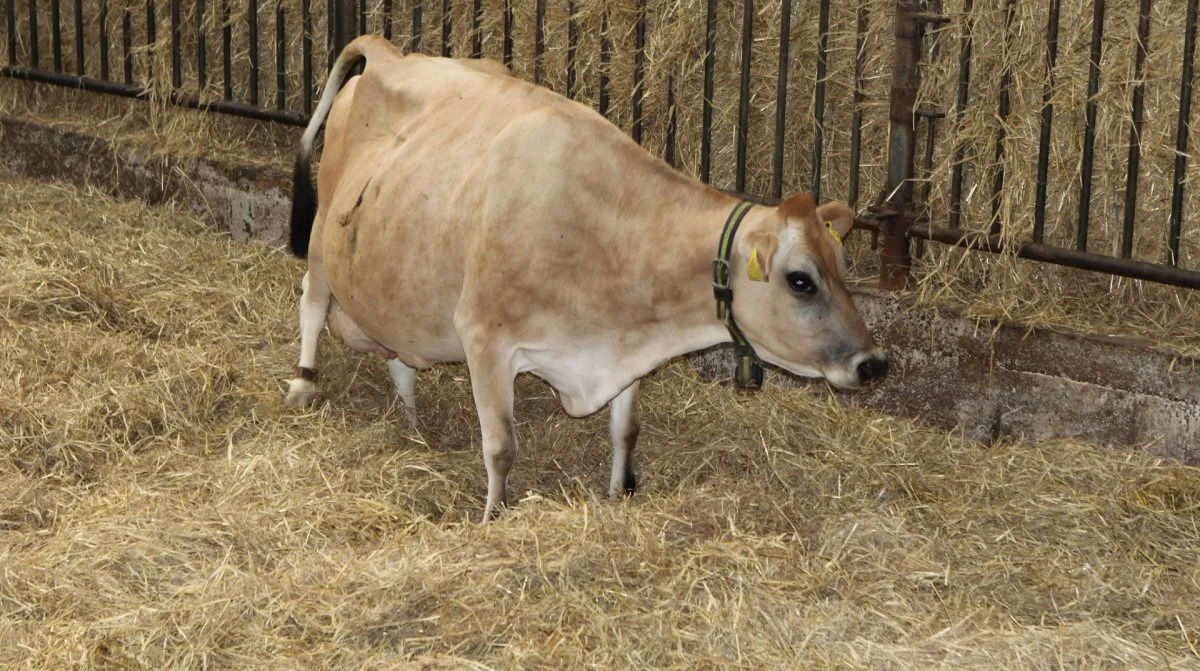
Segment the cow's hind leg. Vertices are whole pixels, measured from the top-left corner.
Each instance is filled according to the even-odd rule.
[[[473,394],[481,426],[482,450],[488,478],[488,492],[483,518],[484,523],[493,518],[507,503],[507,477],[517,457],[518,445],[513,416],[514,382],[515,377],[509,357],[505,359],[487,355],[473,356],[468,352],[467,361],[470,374]]]
[[[303,292],[300,301],[300,354],[296,377],[290,381],[286,400],[290,403],[303,405],[311,402],[317,393],[315,364],[318,340],[324,325],[331,298],[331,292],[319,265],[311,264],[302,281]]]
[[[417,422],[415,393],[416,371],[394,358],[388,361],[388,371],[393,383],[394,394],[404,403],[404,412],[406,424],[411,428],[415,428]]]
[[[639,381],[635,381],[610,402],[610,430],[613,447],[612,468],[608,495],[612,498],[633,494],[637,487],[634,471],[632,454],[638,438],[640,428],[637,405]]]

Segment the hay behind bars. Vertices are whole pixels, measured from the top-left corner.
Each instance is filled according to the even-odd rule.
[[[476,525],[486,487],[466,369],[452,365],[420,373],[421,430],[403,430],[382,363],[324,339],[320,365],[328,402],[306,412],[282,405],[283,381],[294,362],[297,261],[264,245],[235,243],[180,212],[115,201],[73,188],[5,179],[0,186],[0,461],[0,666],[8,668],[651,668],[874,668],[917,669],[1198,668],[1200,566],[1195,561],[1200,471],[1071,441],[984,446],[840,404],[824,394],[772,388],[748,398],[699,380],[685,366],[668,367],[643,384],[640,493],[630,502],[605,502],[608,456],[606,416],[569,420],[544,384],[521,377],[516,411],[523,450],[513,477],[515,507],[494,525]]]
[[[1013,243],[1030,239],[1044,69],[1046,1],[1017,3],[1012,31],[1004,31],[1004,0],[979,0],[968,17],[959,2],[942,2],[953,23],[928,33],[918,105],[944,110],[950,116],[938,123],[931,172],[924,174],[924,124],[919,128],[918,169],[933,224],[946,225],[955,146],[965,148],[963,227],[984,233],[991,225],[999,76],[1007,67],[1013,78],[1004,157],[1005,185],[1001,203],[1001,233]],[[918,301],[955,304],[976,316],[1023,321],[1067,330],[1139,336],[1180,353],[1200,355],[1200,306],[1193,292],[918,242],[915,284]],[[863,50],[862,170],[857,202],[860,210],[877,198],[884,186],[893,2],[864,0],[831,5],[821,190],[824,198],[849,199],[849,156],[857,11],[866,12],[868,30]],[[271,124],[245,124],[220,115],[182,114],[160,105],[149,106],[149,120],[131,122],[131,107],[87,96],[82,103],[61,93],[42,92],[33,104],[18,92],[0,103],[68,123],[100,114],[103,127],[122,127],[156,151],[234,154],[241,160],[289,165],[295,133]],[[674,79],[678,129],[676,162],[685,173],[699,173],[705,8],[700,0],[648,3],[643,143],[660,155],[666,146],[668,78]],[[1165,261],[1185,11],[1183,0],[1154,3],[1146,69],[1146,107],[1134,258]],[[1138,2],[1108,2],[1102,63],[1089,249],[1116,255],[1120,245]],[[1046,242],[1072,247],[1078,208],[1091,10],[1087,0],[1065,0],[1062,9],[1058,63],[1053,73],[1055,113],[1052,140]],[[601,14],[608,15],[612,57],[609,67],[610,117],[623,128],[631,128],[636,4],[632,1],[578,0],[577,98],[594,105],[599,99]],[[811,190],[818,1],[793,1],[782,192]],[[772,184],[780,3],[755,1],[746,190],[771,195]],[[713,134],[712,182],[733,188],[742,18],[741,3],[719,3]],[[302,110],[300,2],[259,2],[260,104],[275,101],[275,9],[283,6],[286,25],[286,107]],[[441,3],[423,0],[420,39],[414,42],[411,0],[392,2],[392,39],[403,48],[441,53]],[[566,2],[547,0],[542,83],[566,92]],[[165,92],[170,74],[168,3],[158,3],[156,48],[134,47],[134,79]],[[534,78],[534,2],[515,2],[513,68],[520,77]],[[248,100],[247,2],[231,4],[233,88],[236,99]],[[209,71],[205,99],[219,98],[223,87],[220,58],[221,2],[206,2],[205,23]],[[135,46],[145,42],[144,2],[109,3],[108,25],[113,46],[112,77],[121,77],[120,22],[122,8],[130,7]],[[970,100],[960,119],[955,108],[959,49],[967,24],[975,25]],[[480,34],[484,56],[501,58],[503,0],[484,0]],[[181,5],[184,89],[195,90],[196,3]],[[1196,188],[1187,188],[1180,264],[1195,268],[1200,228],[1190,223],[1200,201]],[[322,86],[327,55],[325,3],[312,3],[314,88]],[[471,2],[452,2],[452,55],[470,55]],[[88,72],[98,73],[98,2],[84,2]],[[876,269],[875,255],[860,235],[851,246],[853,275],[868,280]],[[367,30],[384,31],[383,0],[368,2]],[[70,72],[74,63],[69,7],[64,7],[64,63]],[[49,67],[49,8],[41,3],[42,66]],[[25,21],[27,3],[17,3],[18,26]],[[23,59],[30,44],[22,33],[17,44]]]

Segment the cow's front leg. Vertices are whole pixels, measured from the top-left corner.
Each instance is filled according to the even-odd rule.
[[[311,402],[317,394],[315,363],[319,338],[326,319],[331,297],[331,292],[320,265],[311,263],[302,280],[302,294],[299,307],[300,325],[300,353],[296,377],[289,382],[289,388],[286,399],[289,403],[301,405]]]
[[[485,355],[474,357],[468,354],[468,366],[470,373],[473,393],[481,426],[483,456],[488,478],[488,493],[482,521],[487,522],[507,504],[507,476],[517,456],[518,447],[513,416],[513,383],[515,376],[508,362],[497,357]]]
[[[638,438],[640,428],[637,405],[637,397],[640,381],[635,381],[610,402],[610,427],[613,449],[612,469],[608,494],[610,498],[633,494],[636,489],[636,480],[634,472],[632,454]]]
[[[387,360],[388,370],[392,381],[395,395],[403,402],[405,421],[409,428],[415,428],[417,423],[415,391],[416,371],[395,358]]]

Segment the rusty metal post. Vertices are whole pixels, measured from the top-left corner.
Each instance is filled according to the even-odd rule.
[[[919,0],[898,0],[895,21],[895,38],[891,92],[890,97],[887,200],[880,220],[881,248],[879,285],[884,289],[897,290],[905,288],[911,262],[908,234],[913,198],[913,186],[916,127],[915,103],[919,82],[918,64],[920,56],[923,27],[922,10]]]
[[[357,16],[355,0],[327,0],[334,5],[333,17],[334,21],[333,32],[334,42],[334,54],[340,54],[347,44],[357,36]]]

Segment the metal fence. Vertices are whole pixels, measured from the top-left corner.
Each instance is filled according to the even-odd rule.
[[[633,16],[615,31],[607,4],[590,16],[581,0],[512,2],[434,2],[379,0],[279,1],[263,6],[256,0],[72,0],[69,19],[62,16],[62,0],[3,0],[8,64],[0,69],[3,76],[132,97],[163,99],[179,105],[298,125],[306,124],[314,99],[314,77],[320,79],[341,47],[357,34],[372,31],[395,40],[403,22],[404,48],[444,55],[480,57],[488,49],[536,83],[549,84],[547,34],[566,34],[553,85],[573,98],[587,85],[595,88],[586,98],[641,142],[652,125],[662,157],[705,180],[763,202],[775,202],[788,187],[801,186],[819,196],[831,191],[830,131],[844,132],[848,139],[835,161],[846,173],[844,199],[856,204],[872,185],[879,195],[863,208],[859,226],[874,231],[880,244],[880,286],[904,287],[911,263],[910,241],[920,239],[991,252],[1012,251],[1023,258],[1200,289],[1200,271],[1181,266],[1198,0],[1186,1],[1168,233],[1158,260],[1133,257],[1141,168],[1146,46],[1152,23],[1151,0],[1139,0],[1137,41],[1129,109],[1100,109],[1096,96],[1101,74],[1106,2],[1094,0],[1089,73],[1073,244],[1050,244],[1046,238],[1050,138],[1059,104],[1053,98],[1062,0],[1045,0],[1044,80],[1037,162],[1037,188],[1031,202],[1008,203],[1008,219],[1032,218],[1032,233],[1024,240],[1005,229],[1001,208],[1008,190],[1005,162],[1012,152],[1005,124],[1010,110],[1012,71],[1000,71],[991,169],[969,177],[970,151],[948,128],[961,122],[970,105],[975,40],[975,0],[963,0],[960,11],[946,15],[939,0],[874,1],[875,15],[862,0],[852,10],[843,57],[852,82],[847,99],[828,106],[831,8],[831,0],[783,0],[769,5],[779,26],[777,35],[755,31],[768,0],[745,0],[739,5],[703,0],[703,31],[692,48],[698,67],[678,66],[654,81],[655,112],[647,112],[649,39],[654,38],[656,8],[646,0],[627,0]],[[1115,255],[1089,250],[1096,118],[1127,113],[1129,136],[1120,247]],[[950,53],[946,38],[929,35],[953,27],[957,31],[956,96],[948,111],[918,104],[923,66]],[[752,53],[769,43],[774,70],[772,136],[751,144],[752,117],[767,126],[752,89]],[[688,110],[682,91],[695,84],[699,121],[694,165],[681,151],[680,115]],[[619,112],[610,91],[615,40],[628,40],[630,91]],[[729,183],[715,177],[716,158],[725,156],[715,137],[713,113],[726,113],[732,127]],[[965,191],[987,190],[992,216],[983,227],[964,225]],[[865,67],[871,57],[887,59],[891,88],[872,99]],[[807,176],[785,152],[800,123],[806,127]],[[794,26],[809,22],[814,38],[802,60],[792,47]],[[934,186],[949,194],[944,215],[928,207]],[[812,90],[796,91],[795,68],[811,69]],[[1005,13],[1004,31],[1012,31],[1016,0],[996,0]],[[750,194],[749,165],[765,165],[757,194]],[[522,63],[513,42],[519,30],[533,42]],[[594,39],[599,64],[585,63],[582,44]],[[720,73],[729,60],[735,44],[737,67]],[[795,97],[802,97],[806,112],[797,120]],[[878,143],[881,162],[864,161]],[[935,175],[935,154],[950,168]],[[717,88],[730,93],[718,103]],[[763,90],[761,71],[754,86]]]

